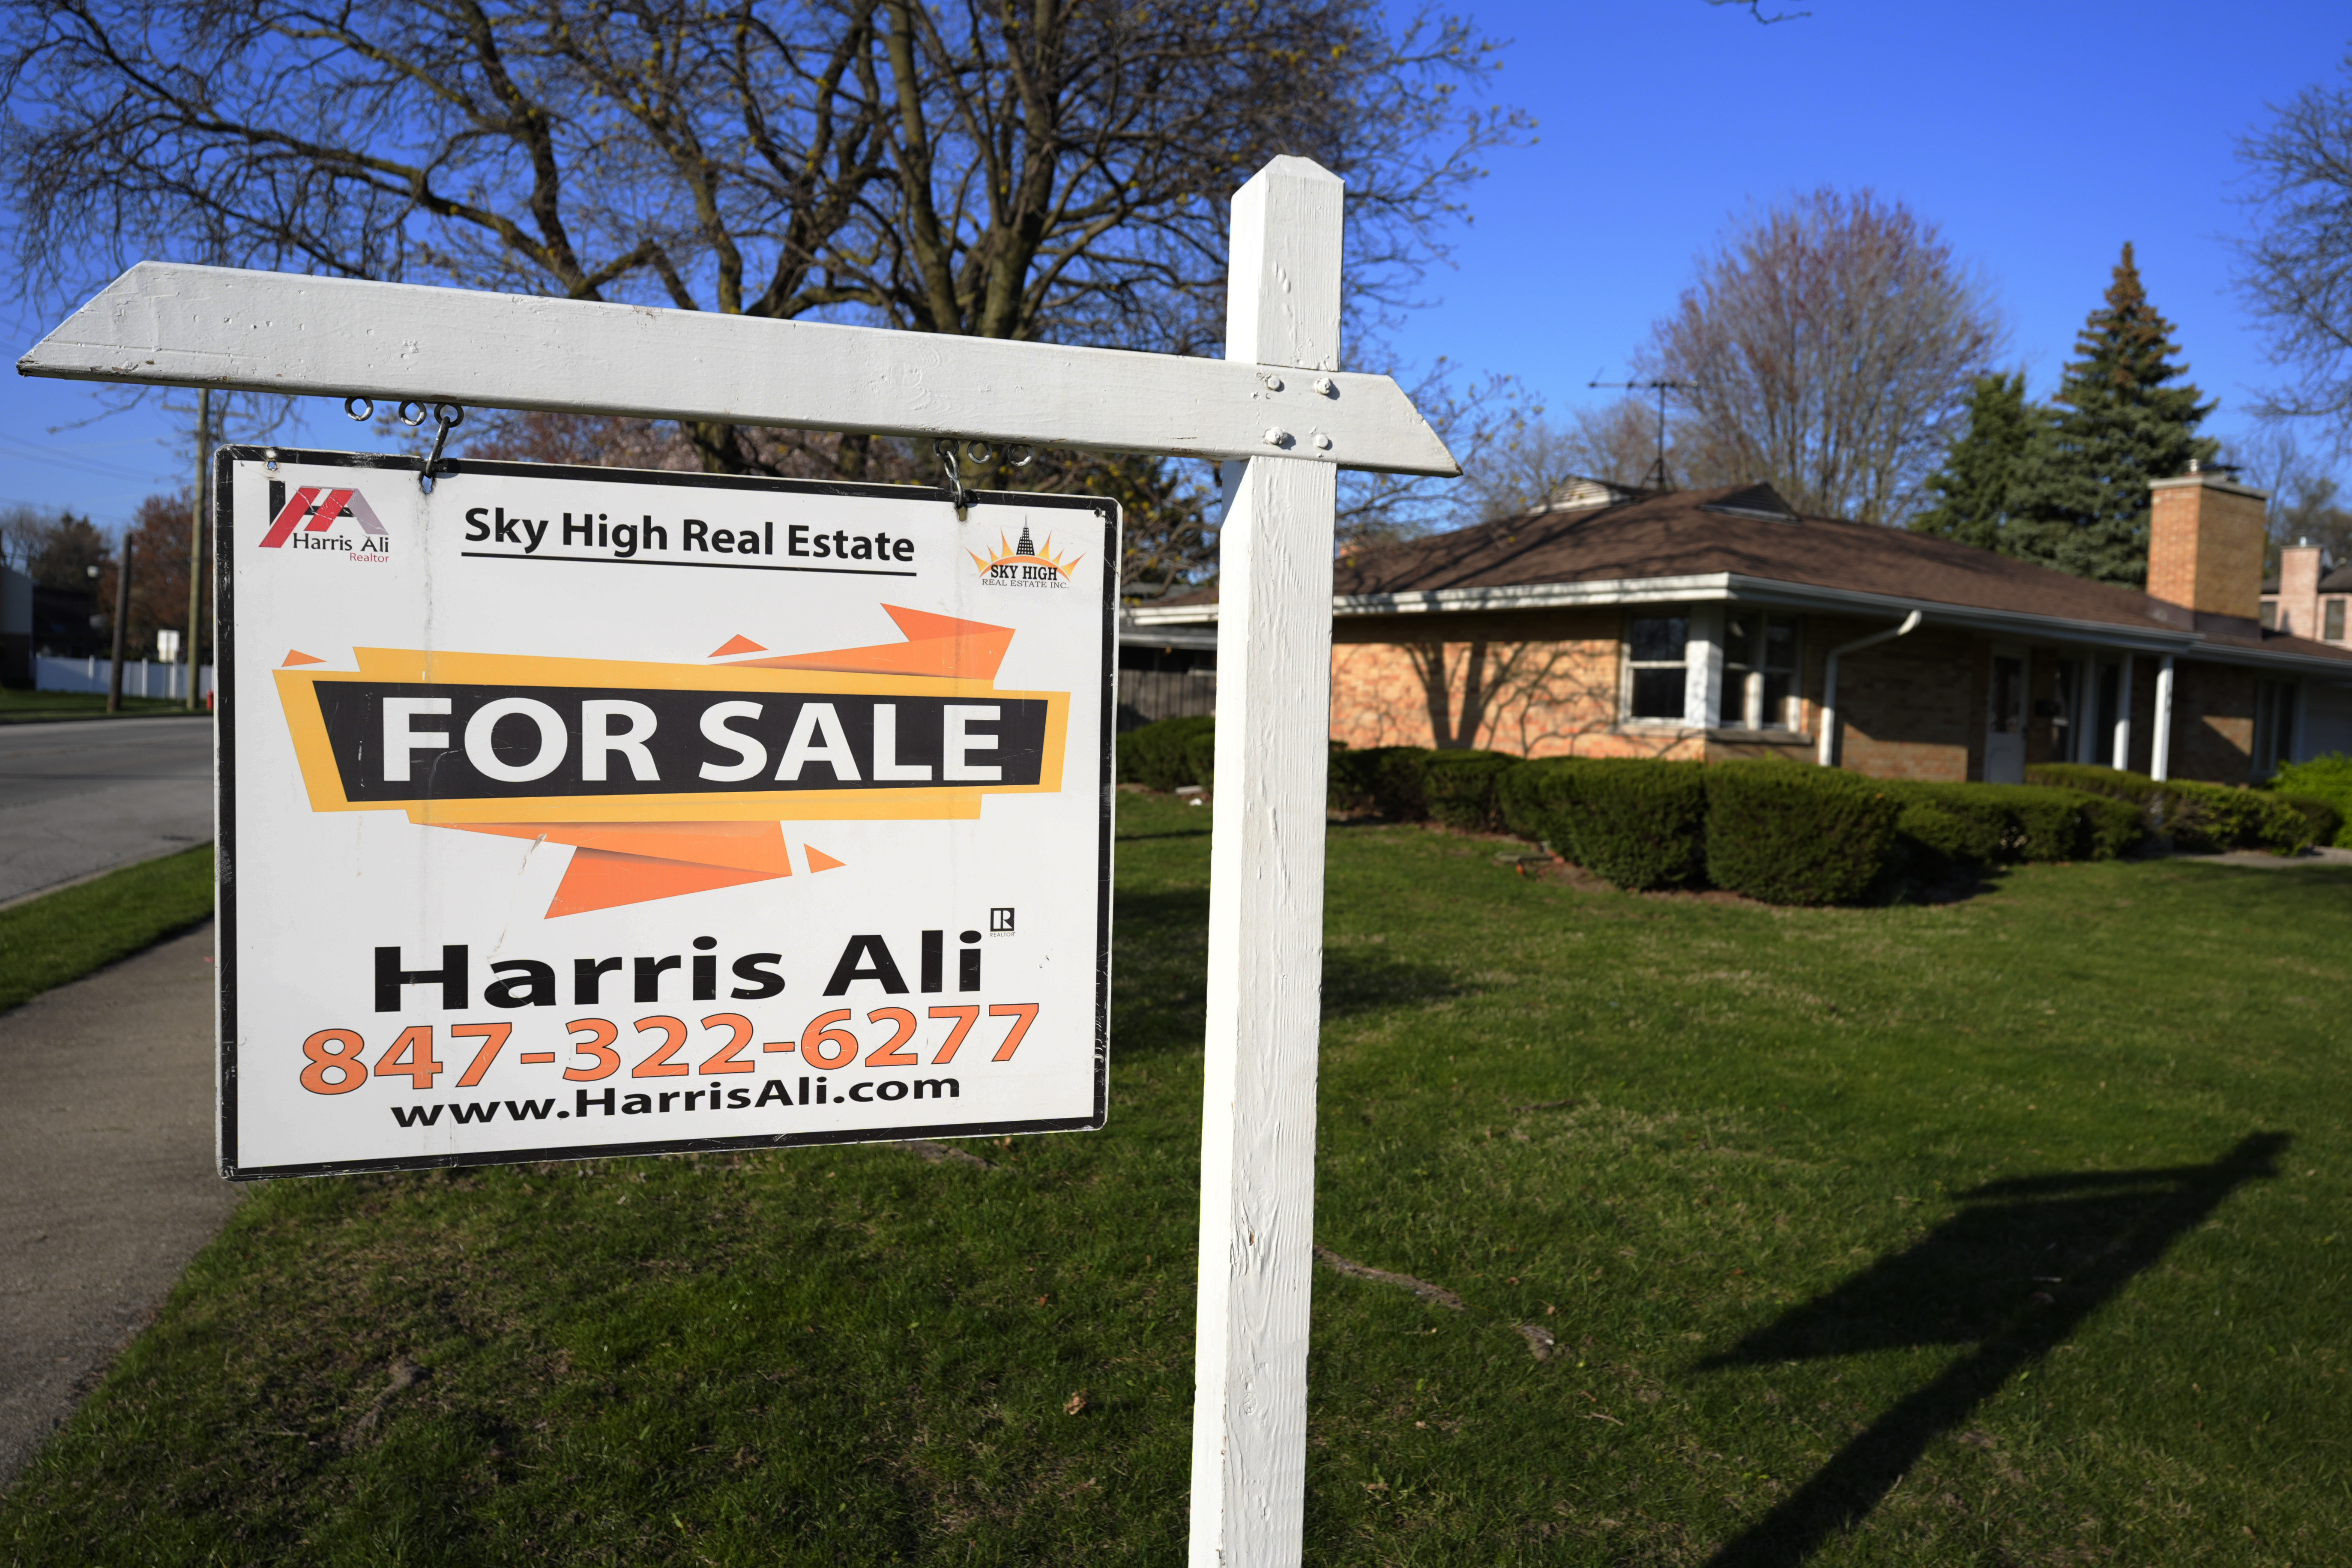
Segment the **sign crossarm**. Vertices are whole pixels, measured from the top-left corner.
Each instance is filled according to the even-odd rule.
[[[582,414],[993,440],[1227,460],[1268,457],[1381,471],[1454,477],[1460,467],[1391,377],[1038,342],[1024,342],[152,261],[134,265],[19,360],[20,374],[341,397],[352,395]]]

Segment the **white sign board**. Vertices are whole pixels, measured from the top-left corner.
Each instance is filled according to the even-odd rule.
[[[229,448],[219,467],[221,1168],[238,1178],[705,1149],[1088,1129],[1104,1121],[1118,510],[1094,498],[991,495],[963,521],[932,490],[466,461],[424,493],[415,459]]]

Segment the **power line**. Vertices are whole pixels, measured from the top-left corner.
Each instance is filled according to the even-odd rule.
[[[0,447],[13,448],[9,455],[20,460],[41,462],[98,478],[130,479],[148,483],[161,482],[155,470],[135,470],[107,463],[102,460],[77,457],[49,449],[21,438],[0,433]]]

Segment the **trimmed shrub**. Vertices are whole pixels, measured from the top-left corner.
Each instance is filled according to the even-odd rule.
[[[1498,791],[1504,821],[1515,833],[1549,843],[1555,852],[1621,888],[1635,890],[1694,886],[1706,880],[1706,769],[1700,763],[1634,759],[1549,759],[1527,763],[1504,774]]]
[[[1119,782],[1141,784],[1155,790],[1170,791],[1187,784],[1206,784],[1206,779],[1195,767],[1192,746],[1196,737],[1208,742],[1206,753],[1213,761],[1214,720],[1213,715],[1168,719],[1141,726],[1117,737],[1117,770]]]
[[[1853,774],[1778,761],[1724,763],[1705,767],[1706,864],[1710,878],[1717,886],[1770,903],[1814,905],[1852,901],[1877,878],[1894,841],[1901,804],[1892,791]]]
[[[2131,803],[2107,796],[2075,792],[2080,802],[2091,859],[2115,859],[2129,853],[2140,844],[2146,831],[2140,809]]]
[[[1395,823],[1417,823],[1430,814],[1430,799],[1421,786],[1421,764],[1437,753],[1423,745],[1374,745],[1360,754],[1364,771],[1364,791],[1371,799],[1371,809]]]
[[[1182,737],[1181,750],[1185,770],[1190,775],[1188,782],[1198,784],[1205,789],[1214,790],[1215,731],[1213,718],[1200,729]]]
[[[2322,822],[2267,791],[2186,781],[2158,782],[2143,774],[2084,764],[2049,763],[2027,768],[2028,782],[2077,789],[2128,801],[2138,806],[2151,831],[2169,833],[2178,847],[2202,853],[2257,847],[2288,854],[2308,845]]]
[[[1395,821],[1421,820],[1428,815],[1422,776],[1423,761],[1439,753],[1420,747],[1394,746],[1351,750],[1335,741],[1329,766],[1328,800],[1332,809],[1346,811],[1370,810]]]
[[[1897,843],[1906,852],[1910,869],[1942,872],[1959,865],[1989,866],[2000,861],[2006,824],[1998,815],[1956,808],[1940,798],[1906,793],[1896,824]]]
[[[1420,778],[1428,817],[1449,826],[1470,833],[1500,831],[1504,822],[1496,796],[1497,782],[1512,770],[1524,765],[1521,759],[1491,751],[1436,751],[1426,753],[1420,762]]]
[[[2337,826],[2327,837],[2315,837],[2315,842],[2352,848],[2352,756],[2332,752],[2298,763],[2292,763],[2281,768],[2271,784],[2283,797],[2321,801],[2330,805],[2337,814]]]
[[[1886,785],[1906,803],[1899,835],[1944,859],[1988,865],[2022,861],[2047,863],[2085,858],[2112,858],[2128,850],[2140,838],[2139,810],[2126,802],[2071,789],[2032,784],[1892,783]],[[1912,812],[1930,806],[1953,821],[1925,814],[1915,826]]]
[[[2074,789],[2143,804],[2158,795],[2164,787],[2147,775],[2093,764],[2063,763],[2040,763],[2028,766],[2025,771],[2027,784]]]
[[[1555,837],[1555,825],[1545,819],[1553,776],[1580,760],[1556,757],[1532,760],[1499,776],[1496,787],[1497,807],[1505,830],[1519,837],[1549,845],[1556,853],[1571,859],[1563,839]]]
[[[2275,798],[2280,805],[2296,814],[2303,821],[2303,841],[2294,847],[2298,849],[2315,845],[2335,845],[2339,841],[2345,823],[2344,814],[2334,802],[2323,797],[2296,794],[2277,793]]]

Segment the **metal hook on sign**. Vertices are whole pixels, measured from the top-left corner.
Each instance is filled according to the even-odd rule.
[[[962,482],[958,457],[958,443],[952,439],[936,439],[933,444],[934,451],[941,461],[945,488],[959,521],[968,521],[969,511],[972,502],[972,493]]]
[[[450,432],[464,422],[465,415],[461,405],[446,403],[437,403],[431,405],[430,411],[438,426],[435,441],[420,475],[420,486],[425,493],[430,494],[442,459],[442,454]]]
[[[374,405],[373,399],[362,396],[353,395],[344,399],[344,408],[348,416],[357,422],[364,423],[373,419],[374,412]]]

